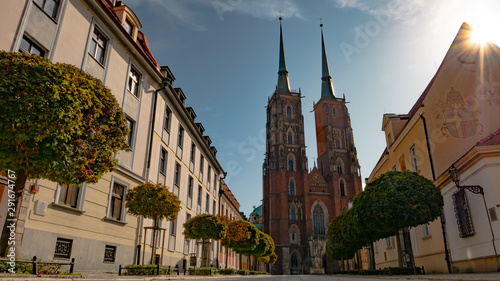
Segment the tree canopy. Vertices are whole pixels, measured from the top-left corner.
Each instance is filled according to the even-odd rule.
[[[352,209],[332,220],[329,226],[327,236],[327,251],[334,258],[350,256],[356,250],[374,241],[394,235],[399,245],[399,230],[408,227],[414,227],[434,220],[440,216],[444,203],[440,190],[429,180],[417,173],[408,171],[404,172],[390,171],[368,183],[364,191],[355,197]],[[400,265],[402,265],[401,253],[398,253]]]
[[[234,223],[239,224],[244,230],[244,235],[239,238],[243,239],[234,240],[229,243],[229,247],[233,249],[236,253],[246,254],[253,251],[256,247],[259,242],[259,238],[258,233],[259,231],[255,225],[247,221],[243,220],[239,220]]]
[[[129,190],[126,195],[126,208],[128,209],[128,213],[138,216],[142,216],[146,218],[153,219],[156,224],[156,220],[161,220],[165,219],[169,221],[174,221],[176,218],[181,208],[181,203],[177,196],[170,192],[167,187],[161,184],[156,184],[149,182],[150,183],[143,184]]]
[[[16,171],[19,177],[34,178],[43,178],[63,184],[80,184],[84,182],[95,182],[105,173],[113,169],[117,162],[115,157],[118,151],[129,149],[126,140],[128,128],[123,112],[110,90],[98,79],[91,76],[73,65],[55,63],[36,55],[25,55],[0,51],[0,105],[2,112],[0,123],[0,170],[10,169]]]
[[[227,226],[218,216],[207,214],[201,214],[190,219],[183,225],[185,229],[183,233],[187,239],[198,239],[207,240],[211,239],[215,240],[219,240],[223,239],[226,233]]]

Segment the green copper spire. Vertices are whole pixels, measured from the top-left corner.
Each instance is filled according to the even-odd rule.
[[[332,83],[331,82],[331,78],[329,70],[326,52],[323,35],[323,29],[322,31],[323,24],[320,24],[321,29],[322,57],[322,77],[321,79],[322,81],[321,96],[324,97],[334,98],[335,96],[333,89]]]
[[[277,90],[290,92],[290,87],[288,77],[288,72],[286,66],[286,61],[285,57],[283,40],[282,29],[282,25],[281,23],[282,17],[279,18],[280,22],[280,45],[279,62],[278,81],[277,86]]]

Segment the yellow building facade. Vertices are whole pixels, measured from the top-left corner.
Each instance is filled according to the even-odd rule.
[[[387,146],[368,180],[368,182],[388,171],[395,170],[402,171],[409,170],[414,171],[433,181],[441,191],[445,203],[442,217],[434,221],[406,231],[401,235],[402,246],[395,245],[394,237],[377,241],[374,246],[376,267],[398,266],[397,248],[403,249],[406,265],[424,266],[426,272],[444,273],[449,272],[498,271],[498,253],[496,249],[500,245],[496,239],[500,233],[497,217],[500,196],[495,188],[500,170],[500,148],[499,144],[500,112],[499,96],[500,84],[500,49],[492,43],[479,43],[472,40],[472,28],[464,22],[436,74],[408,114],[384,114],[382,129],[385,133]],[[462,179],[457,186],[450,176],[449,171],[455,168],[461,172]]]

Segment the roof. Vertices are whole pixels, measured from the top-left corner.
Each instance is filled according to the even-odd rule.
[[[255,208],[254,209],[250,214],[251,215],[258,215],[260,218],[262,215],[262,205],[259,206]]]

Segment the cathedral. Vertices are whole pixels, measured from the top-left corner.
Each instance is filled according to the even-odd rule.
[[[321,30],[322,64],[321,91],[319,100],[314,106],[318,160],[310,171],[308,165],[304,132],[304,118],[302,113],[301,92],[292,92],[290,87],[284,49],[282,26],[280,17],[280,36],[278,80],[275,92],[268,100],[266,131],[266,152],[263,167],[263,231],[271,235],[275,242],[278,259],[272,267],[271,274],[324,274],[333,272],[332,262],[327,262],[326,247],[326,236],[328,225],[334,218],[347,210],[355,195],[362,191],[360,169],[355,148],[350,120],[345,98],[336,97],[332,84],[326,53],[322,28]]]

